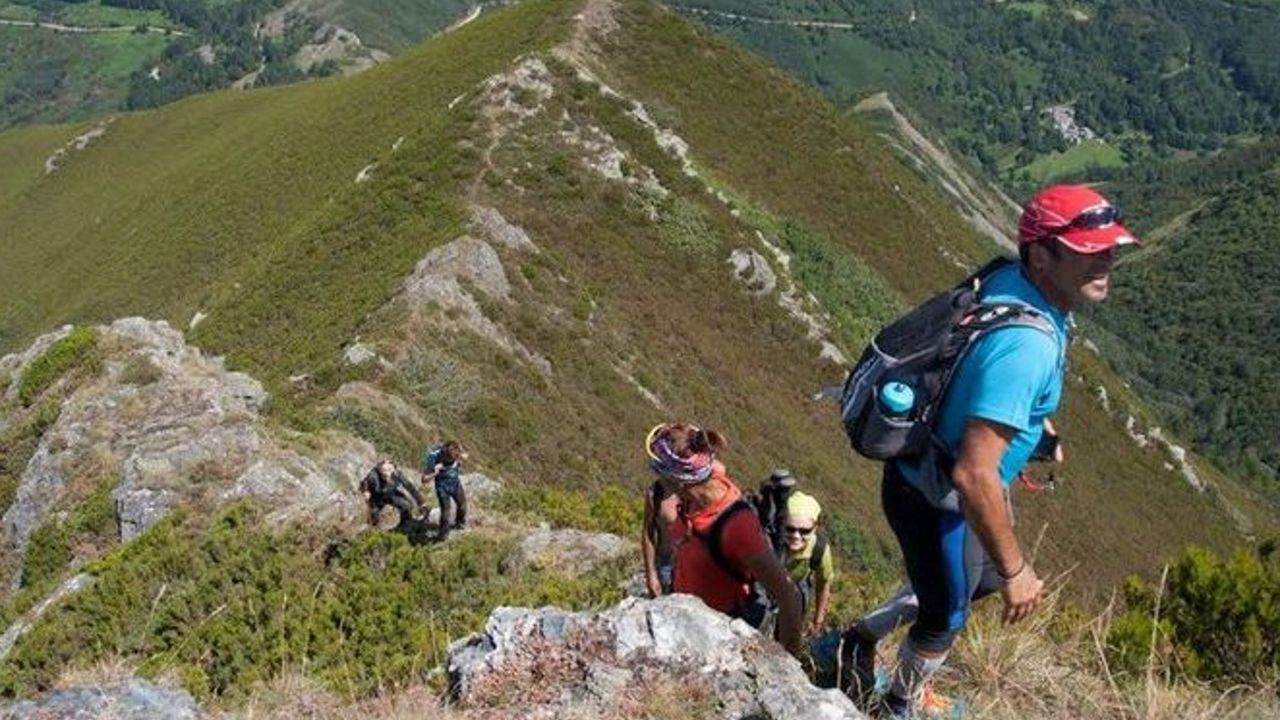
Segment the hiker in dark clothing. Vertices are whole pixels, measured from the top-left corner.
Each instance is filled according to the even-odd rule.
[[[360,484],[360,489],[368,504],[370,524],[377,528],[379,515],[384,507],[392,504],[399,512],[399,528],[405,529],[413,517],[421,514],[423,499],[419,491],[389,459],[384,459],[366,474]]]
[[[422,479],[424,486],[428,478],[433,479],[435,492],[440,508],[439,530],[437,537],[440,541],[446,540],[451,529],[466,529],[467,502],[460,476],[460,461],[468,457],[459,442],[450,440],[427,451],[423,458],[422,469]]]
[[[797,483],[796,479],[789,470],[779,468],[774,470],[768,479],[760,486],[758,494],[754,501],[760,521],[775,552],[782,553],[786,546],[784,534],[784,521],[788,499],[795,490]]]

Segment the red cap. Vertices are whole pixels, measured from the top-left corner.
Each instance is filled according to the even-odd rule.
[[[1121,245],[1135,244],[1139,241],[1122,225],[1119,212],[1108,200],[1087,185],[1057,185],[1043,189],[1031,198],[1024,207],[1018,229],[1019,244],[1037,241],[1046,237],[1055,237],[1075,252],[1089,254],[1105,251]]]

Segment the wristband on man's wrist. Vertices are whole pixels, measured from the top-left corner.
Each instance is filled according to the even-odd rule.
[[[1026,560],[1024,559],[1016,571],[1010,574],[1006,574],[997,568],[998,575],[1006,582],[1013,580],[1024,572],[1028,566]]]

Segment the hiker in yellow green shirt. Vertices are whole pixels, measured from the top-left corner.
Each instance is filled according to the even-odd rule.
[[[817,529],[822,507],[812,496],[798,491],[791,494],[787,501],[783,532],[784,544],[782,561],[788,574],[801,592],[805,608],[813,607],[813,618],[806,628],[806,634],[815,634],[823,627],[829,606],[835,572],[832,552],[826,539]]]

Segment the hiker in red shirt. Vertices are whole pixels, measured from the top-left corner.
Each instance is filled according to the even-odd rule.
[[[674,592],[695,595],[712,608],[759,627],[768,607],[755,595],[755,582],[761,584],[777,604],[777,639],[793,656],[800,653],[800,605],[796,590],[766,538],[755,512],[715,457],[728,446],[721,434],[689,424],[664,424],[653,428],[645,442],[651,468],[670,492],[679,497],[679,511],[668,532],[675,561]]]

